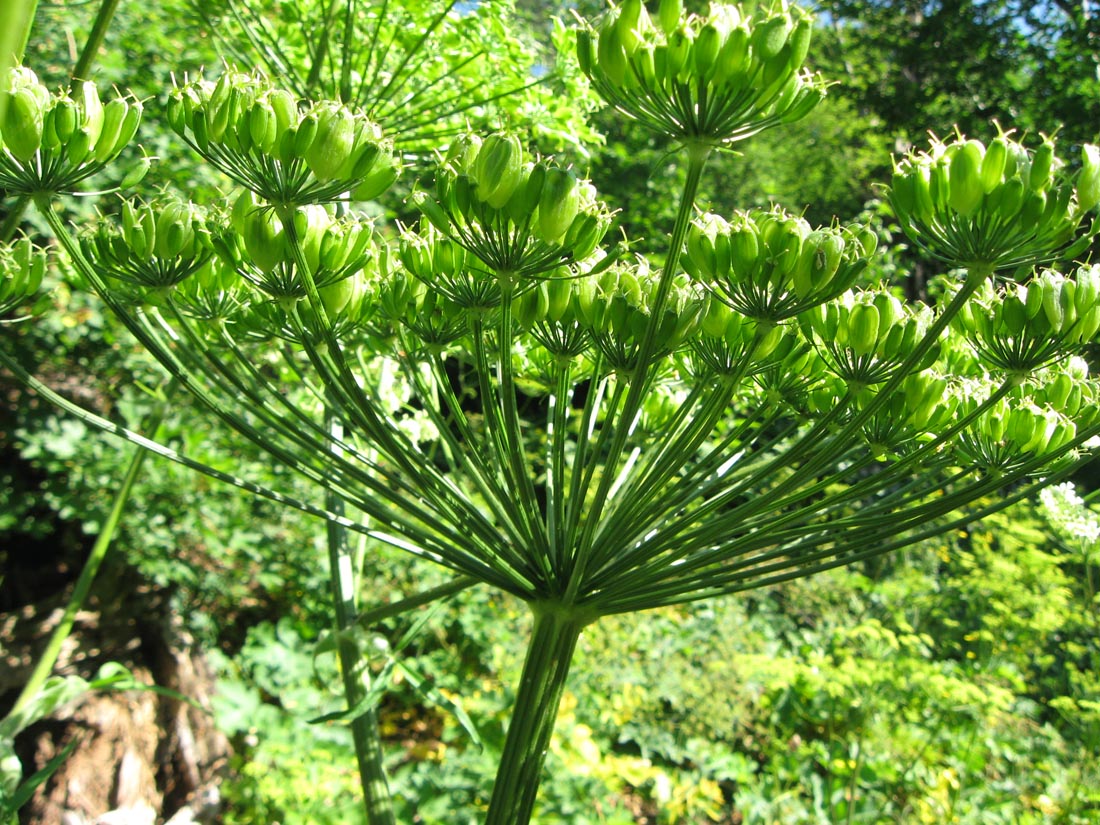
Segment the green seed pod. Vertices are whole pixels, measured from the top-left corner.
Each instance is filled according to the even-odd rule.
[[[668,82],[685,81],[692,67],[692,57],[693,31],[686,26],[682,25],[667,37],[666,68]]]
[[[518,227],[526,225],[537,217],[537,210],[541,189],[545,174],[545,167],[528,161],[521,169],[520,180],[504,208],[504,212],[513,225]]]
[[[742,277],[747,276],[755,270],[760,257],[760,241],[756,227],[746,218],[741,224],[729,233],[731,263],[734,273]]]
[[[652,24],[649,18],[648,13],[642,0],[624,0],[615,23],[623,49],[627,56],[631,55],[637,50],[645,35],[652,30]]]
[[[1075,304],[1075,312],[1079,318],[1083,318],[1089,313],[1096,309],[1100,298],[1100,266],[1096,265],[1079,267],[1074,276],[1076,283],[1076,289],[1074,298]]]
[[[704,309],[700,322],[700,328],[703,335],[715,338],[725,338],[731,323],[739,323],[742,316],[737,315],[722,301],[710,292],[706,300]]]
[[[1010,220],[1016,217],[1021,210],[1026,192],[1026,188],[1020,177],[1014,177],[1000,186],[1004,193],[997,211],[997,216],[1003,220]]]
[[[618,27],[614,25],[608,25],[601,28],[598,35],[597,48],[597,60],[599,69],[607,78],[612,85],[621,87],[624,83],[628,70],[627,57]]]
[[[459,136],[452,142],[444,159],[444,164],[450,167],[457,173],[467,173],[472,170],[483,144],[483,139],[479,135],[468,133]]]
[[[516,324],[524,331],[529,331],[538,323],[544,319],[549,302],[546,282],[542,280],[513,299],[512,308],[512,317]]]
[[[715,25],[708,22],[702,26],[695,39],[692,52],[695,73],[699,78],[710,79],[714,74],[717,66],[720,52],[724,45],[725,38]]]
[[[722,82],[731,84],[737,81],[742,72],[746,71],[750,63],[750,32],[745,26],[737,26],[728,33],[718,57],[714,78],[715,82]]]
[[[1043,290],[1041,282],[1037,279],[1033,279],[1028,286],[1019,286],[1018,293],[1024,303],[1026,316],[1029,322],[1033,320],[1043,312]]]
[[[1065,311],[1061,297],[1060,284],[1052,278],[1041,281],[1042,304],[1044,313],[1053,331],[1058,334],[1063,330],[1066,323]],[[1032,288],[1040,287],[1040,282],[1033,282]]]
[[[1043,143],[1035,150],[1031,162],[1030,175],[1028,181],[1028,189],[1034,192],[1041,192],[1046,190],[1052,179],[1055,144],[1050,138],[1045,137]]]
[[[1008,159],[1008,145],[1006,140],[1002,135],[994,139],[986,150],[982,159],[980,170],[980,177],[983,190],[987,195],[1003,183],[1006,164]]]
[[[319,120],[316,112],[311,111],[303,115],[296,128],[292,152],[293,156],[304,160],[306,154],[313,142],[319,130]]]
[[[1025,225],[1034,226],[1039,224],[1047,206],[1048,199],[1045,191],[1030,189],[1025,193],[1019,213],[1020,219]]]
[[[1100,203],[1100,147],[1092,144],[1084,144],[1082,148],[1082,167],[1078,175],[1076,183],[1076,190],[1078,206],[1082,211],[1089,211]]]
[[[1014,337],[1021,335],[1027,326],[1028,319],[1025,301],[1017,295],[1009,294],[1004,297],[1000,310],[1000,321],[1009,336]]]
[[[296,208],[293,215],[293,224],[295,232],[306,266],[311,274],[317,275],[320,267],[322,241],[332,224],[332,219],[324,207],[316,204]]]
[[[352,181],[357,181],[369,176],[378,162],[384,147],[379,143],[370,139],[360,140],[349,156],[348,160],[340,171],[339,177]]]
[[[348,161],[354,147],[355,135],[355,120],[351,112],[343,107],[331,105],[320,108],[317,112],[317,130],[314,138],[302,155],[303,159],[318,180],[323,182],[333,180]]]
[[[477,183],[477,197],[497,210],[503,208],[520,182],[523,168],[523,151],[518,135],[496,134],[485,139],[474,163],[474,178]]]
[[[763,60],[767,61],[777,56],[786,44],[792,29],[791,21],[787,13],[780,13],[766,19],[755,26],[752,35],[752,44],[753,50]]]
[[[1059,282],[1058,298],[1064,320],[1061,332],[1066,332],[1077,322],[1078,318],[1076,311],[1075,295],[1076,291],[1076,283],[1069,279],[1064,279]]]
[[[217,98],[221,103],[216,104],[213,96],[205,108],[207,136],[212,142],[222,142],[227,136],[226,131],[235,120],[238,94],[235,89],[227,87],[225,93]],[[223,75],[221,79],[225,79],[228,75]]]
[[[592,41],[591,32],[585,28],[578,28],[576,36],[578,65],[582,73],[590,78],[597,60],[595,47]]]
[[[90,143],[94,146],[100,137],[104,118],[104,109],[96,85],[90,81],[85,81],[79,85],[77,103],[80,114],[80,127],[88,132]]]
[[[127,108],[118,139],[111,151],[111,157],[116,157],[133,139],[140,125],[143,114],[143,105],[140,100],[130,99],[127,103]]]
[[[22,163],[28,163],[39,150],[42,142],[44,123],[44,113],[36,95],[30,89],[22,88],[9,95],[0,134],[4,144],[14,157]]]
[[[129,252],[120,254],[120,260],[132,256],[138,260],[144,262],[151,261],[155,251],[156,237],[156,229],[155,220],[150,209],[146,206],[131,210],[128,217],[127,212],[128,203],[123,204],[124,236]]]
[[[701,222],[710,219],[720,220],[713,216],[707,215],[691,224],[688,229],[686,241],[686,257],[683,265],[696,280],[714,281],[719,275],[714,239]]]
[[[246,214],[243,219],[243,229],[241,233],[245,248],[252,261],[260,271],[266,274],[270,272],[279,264],[283,262],[286,256],[286,239],[283,225],[271,209],[254,209]]]
[[[878,333],[879,337],[885,337],[892,328],[898,327],[906,320],[904,306],[896,297],[888,292],[880,292],[873,298],[873,303],[879,313],[879,328]]]
[[[591,256],[607,231],[607,223],[593,214],[582,214],[572,222],[561,243],[564,248],[571,251],[571,256],[574,261],[582,261]]]
[[[878,309],[872,304],[858,302],[849,309],[848,322],[848,345],[857,356],[866,356],[874,353],[878,343],[878,335],[880,323],[880,315]]]
[[[339,316],[363,288],[364,284],[362,270],[318,288],[318,293],[326,314],[331,319]]]
[[[274,149],[279,133],[277,119],[274,109],[268,101],[261,99],[254,103],[248,113],[248,130],[251,143],[264,153],[269,153]]]
[[[73,137],[78,128],[80,118],[75,102],[68,98],[61,98],[56,100],[46,117],[52,116],[53,122],[53,130],[62,146],[66,146]]]
[[[113,98],[103,108],[103,114],[101,131],[93,152],[93,156],[96,161],[102,163],[109,161],[115,155],[121,136],[124,121],[130,106],[124,98]]]
[[[789,37],[789,43],[791,47],[791,66],[801,66],[807,58],[813,31],[813,23],[811,18],[807,15],[802,14],[797,21]]]
[[[950,188],[949,203],[954,210],[965,217],[972,215],[981,203],[984,191],[981,173],[983,161],[984,148],[979,141],[969,140],[958,146],[951,158],[949,168],[949,182]]]
[[[545,313],[546,320],[553,323],[564,323],[572,306],[575,280],[571,278],[551,278],[543,282],[546,286],[547,297],[548,301]]]
[[[23,238],[9,246],[0,248],[0,326],[18,319],[3,319],[4,315],[18,309],[33,299],[40,288],[46,270],[46,259],[45,252],[34,247],[29,239]]]
[[[542,239],[550,243],[554,243],[564,236],[576,217],[580,207],[580,195],[576,177],[570,170],[552,168],[546,171],[539,202],[539,229]]]
[[[283,89],[272,89],[267,92],[265,102],[275,116],[276,130],[275,144],[277,145],[288,128],[296,126],[299,120],[299,111],[297,99],[291,92]]]
[[[660,0],[658,7],[658,23],[662,31],[667,35],[676,30],[680,25],[683,12],[683,4],[682,0]]]
[[[351,196],[353,200],[364,202],[374,200],[393,185],[400,175],[401,167],[399,159],[387,150],[380,153],[371,170],[351,191]]]
[[[179,202],[169,202],[161,207],[157,217],[155,253],[159,259],[167,261],[172,260],[182,255],[190,255],[193,251],[195,236],[190,209]]]
[[[911,171],[895,165],[888,194],[888,200],[896,216],[902,221],[910,221],[914,216],[917,209],[917,195],[915,187],[915,176]]]
[[[65,148],[65,155],[70,165],[75,167],[84,163],[91,155],[92,143],[90,134],[82,128],[78,128],[70,138]]]

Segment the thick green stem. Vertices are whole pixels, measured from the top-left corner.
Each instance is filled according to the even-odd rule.
[[[349,709],[358,707],[366,697],[369,689],[365,658],[351,635],[358,621],[356,601],[356,576],[354,560],[347,538],[347,531],[334,520],[326,524],[330,570],[330,582],[336,622],[337,648],[346,700]],[[385,774],[377,718],[373,707],[369,707],[350,723],[364,798],[368,825],[396,825],[387,779]],[[343,516],[344,502],[336,492],[327,491],[326,505],[330,512]],[[327,411],[326,422],[337,442],[342,438],[341,425],[333,412]]]
[[[115,496],[112,506],[74,587],[61,619],[51,636],[28,681],[24,686],[12,709],[13,714],[20,711],[33,699],[51,674],[65,640],[69,637],[77,614],[85,604],[92,585],[109,551],[123,513],[148,452],[143,449],[137,449]],[[166,412],[166,402],[162,401],[146,420],[147,428],[155,434]]]
[[[38,0],[8,0],[0,16],[0,74],[5,73],[9,67],[22,62],[37,9]],[[0,117],[6,101],[0,100]]]
[[[119,0],[103,0],[95,19],[90,33],[73,71],[73,84],[89,79],[89,73],[97,55],[104,42],[108,29],[119,4]]]
[[[583,628],[597,617],[592,612],[555,602],[531,604],[534,615],[534,626],[514,708],[496,778],[485,825],[527,825],[531,819],[542,770],[577,641]]]

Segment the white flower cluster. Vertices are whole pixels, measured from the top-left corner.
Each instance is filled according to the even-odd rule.
[[[1040,494],[1040,500],[1044,514],[1062,538],[1074,543],[1084,550],[1091,549],[1100,539],[1100,517],[1087,506],[1083,498],[1077,493],[1075,485],[1071,482],[1065,482],[1042,490]]]

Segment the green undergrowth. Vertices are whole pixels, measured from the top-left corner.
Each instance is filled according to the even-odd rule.
[[[1100,727],[1077,709],[1100,696],[1096,674],[1080,667],[1096,650],[1071,571],[1030,507],[1022,508],[944,543],[917,548],[884,569],[842,571],[735,600],[603,620],[585,633],[550,753],[538,823],[945,823],[1086,823],[1095,821],[1100,775],[1094,761]],[[397,680],[382,704],[381,717],[401,822],[478,823],[491,791],[487,778],[501,748],[511,682],[518,670],[528,620],[516,602],[474,589],[434,616],[405,660],[476,720],[483,745],[477,746],[447,708],[434,705],[406,681]],[[333,726],[302,721],[338,704],[335,675],[321,668],[308,628],[285,621],[253,627],[236,659],[224,660],[218,716],[244,747],[229,795],[236,808],[229,822],[355,822],[343,803],[354,783],[347,740],[333,735]],[[380,632],[392,638],[401,622]]]

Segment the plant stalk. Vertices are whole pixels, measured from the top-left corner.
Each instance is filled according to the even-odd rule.
[[[18,713],[35,697],[52,672],[65,641],[71,634],[76,616],[85,604],[93,583],[108,554],[122,516],[148,453],[145,449],[138,448],[132,458],[104,523],[80,574],[65,608],[61,619],[51,636],[44,651],[38,659],[30,677],[17,698],[11,712]],[[167,410],[167,400],[162,400],[146,419],[146,428],[153,433],[154,439]]]
[[[494,786],[485,825],[527,825],[531,818],[544,763],[576,645],[583,628],[597,617],[592,612],[556,602],[538,602],[530,604],[534,617],[534,626],[509,727]]]
[[[91,79],[88,75],[98,53],[104,42],[107,32],[120,0],[103,0],[95,19],[90,33],[74,68],[72,76],[74,91],[77,83]]]
[[[346,701],[349,709],[359,706],[367,695],[369,687],[366,658],[360,650],[353,635],[358,621],[356,601],[355,563],[345,528],[334,521],[326,521],[330,582],[336,622],[337,649]],[[371,706],[351,721],[350,725],[364,798],[368,825],[396,825],[388,783],[385,773],[376,712]],[[344,500],[330,489],[326,494],[326,508],[339,516],[344,516]],[[326,411],[326,424],[339,441],[342,436],[342,427],[330,406]]]

